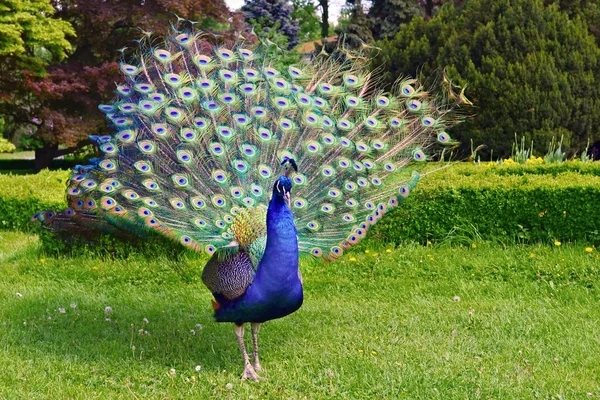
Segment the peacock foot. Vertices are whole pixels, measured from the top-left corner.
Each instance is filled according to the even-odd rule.
[[[253,369],[257,372],[263,372],[263,369],[258,360],[256,360],[253,364]]]
[[[261,379],[262,379],[256,372],[254,368],[251,364],[250,365],[249,363],[245,365],[245,369],[241,379],[244,380],[250,379],[256,382],[257,382]]]

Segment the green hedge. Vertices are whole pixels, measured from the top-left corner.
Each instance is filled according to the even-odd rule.
[[[35,175],[0,174],[0,228],[14,230],[30,230],[34,227],[30,222],[30,217],[41,210],[50,209],[61,209],[66,207],[65,190],[69,172],[64,170],[58,171],[51,171],[45,170]]]
[[[376,226],[370,234],[373,238],[393,242],[411,240],[423,243],[450,240],[490,240],[511,242],[568,241],[583,241],[587,243],[600,243],[600,163],[583,164],[574,162],[554,165],[478,166],[462,164],[431,173],[423,178],[417,187],[402,205],[389,213]]]
[[[570,163],[545,165],[489,166],[474,166],[466,163],[455,165],[439,170],[436,164],[430,164],[415,190],[401,206],[387,214],[370,233],[370,237],[391,242],[416,241],[423,243],[465,239],[465,241],[479,239],[511,242],[576,241],[600,244],[600,163]],[[59,209],[65,207],[64,190],[69,173],[65,171],[44,171],[36,175],[0,175],[0,224],[4,229],[25,230],[33,229],[28,219],[36,212],[50,208]]]

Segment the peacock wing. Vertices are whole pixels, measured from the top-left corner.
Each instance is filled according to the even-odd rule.
[[[215,296],[221,295],[230,300],[232,300],[244,294],[246,290],[254,280],[255,270],[250,257],[245,251],[239,251],[222,255],[218,252],[214,254],[205,266],[202,273],[202,281]]]

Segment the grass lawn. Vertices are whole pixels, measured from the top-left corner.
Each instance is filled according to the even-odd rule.
[[[241,382],[242,362],[231,324],[215,324],[211,318],[210,295],[199,280],[202,263],[191,254],[178,260],[134,254],[125,259],[110,259],[99,252],[56,258],[40,252],[37,236],[0,230],[0,398],[225,398],[229,399],[370,398],[390,399],[527,398],[600,398],[600,317],[599,296],[600,252],[579,246],[504,247],[481,243],[475,247],[437,247],[403,246],[395,249],[375,248],[352,251],[339,262],[324,264],[308,261],[302,263],[305,287],[305,303],[298,313],[264,325],[260,337],[265,382]]]

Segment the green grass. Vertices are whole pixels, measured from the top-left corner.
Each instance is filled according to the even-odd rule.
[[[306,303],[296,314],[265,324],[260,336],[262,362],[267,380],[259,383],[240,382],[242,363],[231,325],[212,322],[209,293],[198,280],[202,262],[193,255],[182,254],[179,259],[133,254],[126,258],[111,259],[100,252],[81,250],[81,254],[56,257],[40,252],[37,236],[0,230],[0,398],[208,398],[257,399],[342,398],[421,399],[488,398],[575,398],[600,397],[600,324],[599,291],[600,255],[596,249],[589,253],[582,246],[501,247],[489,244],[431,248],[408,245],[393,249],[371,248],[368,254],[356,249],[333,264],[302,262]],[[105,306],[113,307],[106,322]]]

